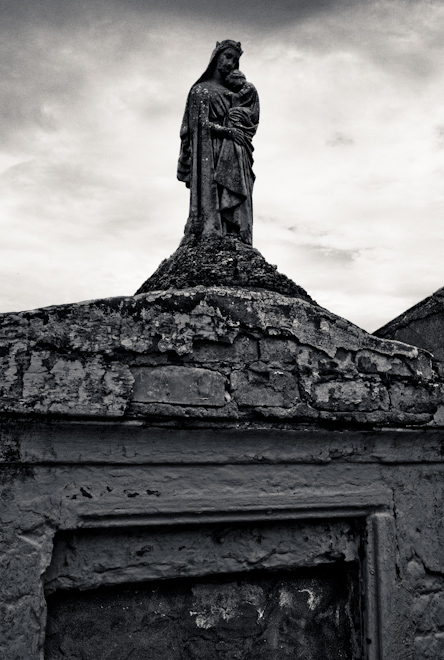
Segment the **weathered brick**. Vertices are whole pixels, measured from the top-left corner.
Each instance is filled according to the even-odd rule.
[[[401,382],[392,384],[389,391],[390,395],[391,404],[393,408],[397,408],[402,411],[418,413],[435,411],[437,406],[438,388],[436,388],[436,393],[432,385],[430,388],[408,385]]]
[[[278,363],[276,362],[287,363],[294,363],[300,348],[298,343],[292,340],[272,338],[264,338],[259,343],[261,360],[265,362]]]
[[[254,372],[250,370],[242,372],[235,371],[231,377],[231,385],[233,392],[233,396],[237,403],[242,406],[289,407],[299,401],[299,392],[296,378],[291,373],[277,370],[271,370],[267,372]]]
[[[258,342],[250,337],[244,336],[239,336],[232,344],[211,342],[195,342],[193,346],[193,352],[189,358],[202,363],[226,362],[234,364],[250,362],[258,359]]]
[[[369,381],[336,381],[332,380],[327,382],[313,385],[313,406],[324,410],[343,411],[356,410],[365,411],[369,411],[381,409],[388,410],[389,404],[389,400],[387,391],[380,382]]]
[[[40,413],[91,414],[119,416],[124,413],[129,397],[133,379],[127,365],[117,362],[105,362],[100,355],[88,360],[72,359],[53,355],[48,351],[32,352],[29,365],[23,376],[23,387],[21,396],[10,401],[6,399],[0,404],[0,408],[22,412],[30,410]]]
[[[219,407],[225,405],[225,378],[220,373],[206,369],[193,367],[169,366],[155,368],[143,367],[133,369],[134,380],[133,401],[147,403],[151,402],[177,404],[182,404],[198,406],[206,405]]]
[[[356,362],[359,372],[368,374],[387,373],[391,375],[402,376],[410,376],[412,372],[407,363],[398,358],[376,353],[375,351],[363,350],[356,355]]]

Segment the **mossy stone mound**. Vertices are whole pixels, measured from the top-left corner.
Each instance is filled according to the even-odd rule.
[[[316,304],[305,290],[286,276],[278,272],[276,267],[268,263],[258,250],[233,237],[209,237],[198,239],[194,237],[186,237],[172,256],[164,260],[153,274],[144,282],[135,295],[157,290],[182,289],[201,285],[208,286],[224,286],[272,291],[307,301]]]

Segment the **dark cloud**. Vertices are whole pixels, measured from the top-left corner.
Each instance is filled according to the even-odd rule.
[[[0,128],[3,140],[16,139],[18,130],[37,127],[44,131],[55,130],[59,124],[53,105],[65,101],[65,106],[80,103],[90,91],[89,85],[103,69],[114,67],[117,76],[120,68],[134,56],[146,54],[145,67],[148,74],[151,60],[158,66],[158,58],[149,56],[167,43],[170,53],[177,54],[174,63],[164,62],[165,68],[183,66],[191,49],[206,47],[209,55],[215,40],[230,37],[245,39],[253,52],[278,44],[285,48],[310,49],[326,52],[338,49],[363,53],[382,68],[425,80],[441,67],[442,40],[438,40],[439,26],[423,18],[418,8],[435,6],[427,0],[392,0],[384,2],[373,0],[277,0],[270,2],[227,0],[197,0],[165,2],[158,0],[30,0],[0,0]],[[344,140],[334,138],[330,144],[344,144]],[[418,41],[415,30],[421,30],[423,35]],[[402,10],[410,7],[410,13]]]
[[[39,2],[0,2],[0,133],[2,137],[2,149],[21,150],[29,148],[45,133],[59,130],[82,115],[82,110],[88,105],[103,83],[124,78],[129,66],[134,70],[142,67],[146,82],[146,94],[126,100],[127,105],[133,103],[135,110],[151,115],[156,112],[165,114],[172,95],[166,95],[164,86],[162,99],[150,87],[150,78],[160,80],[158,44],[156,40],[156,21],[161,24],[162,20],[151,13],[147,3],[145,23],[131,12],[123,13],[123,4],[116,2],[105,3],[101,1],[60,3],[47,0]],[[166,62],[163,74],[166,79],[173,73]],[[91,112],[89,118],[83,117],[85,124],[96,120]],[[155,51],[156,57],[149,57]]]
[[[43,25],[59,29],[72,29],[80,20],[87,29],[108,6],[111,16],[113,9],[122,4],[112,0],[108,2],[104,0],[71,0],[67,2],[61,2],[57,0],[13,0],[0,0],[0,13],[2,30],[20,29],[24,25],[30,25],[38,28]]]
[[[3,22],[0,44],[0,126],[3,148],[9,146],[22,148],[35,137],[34,130],[53,131],[58,128],[57,108],[64,104],[68,108],[77,105],[87,91],[88,83],[88,63],[84,50],[78,49],[79,33],[75,30],[70,34],[65,36],[48,25],[34,24],[31,19],[33,11],[19,24],[19,15],[14,15],[15,22],[14,29],[6,30]],[[1,4],[0,21],[4,16],[4,6]]]
[[[38,129],[45,131],[52,131],[58,129],[58,121],[54,110],[62,100],[69,105],[78,102],[87,83],[86,75],[80,69],[75,67],[47,44],[47,48],[36,45],[29,40],[23,45],[18,43],[6,53],[2,53],[0,72],[0,129],[4,148],[17,140],[17,147],[30,140],[29,132]]]
[[[344,146],[349,146],[354,144],[354,139],[340,132],[336,132],[332,138],[328,140],[326,144],[331,147]]]
[[[121,2],[115,1],[114,6],[123,6],[144,13],[148,8],[186,17],[191,17],[197,21],[204,21],[209,20],[213,22],[216,29],[218,20],[221,26],[230,26],[248,30],[248,26],[255,28],[261,28],[265,31],[287,25],[289,20],[303,21],[313,16],[356,3],[356,0],[244,0],[192,0],[185,2],[178,0],[164,2],[163,0],[121,0]],[[219,38],[226,38],[230,35],[223,35]]]
[[[53,0],[0,0],[0,15],[4,29],[12,29],[25,25],[41,26],[46,25],[59,30],[71,29],[80,22],[86,29],[99,22],[104,30],[116,24],[123,24],[135,16],[139,19],[147,18],[156,13],[166,16],[179,16],[186,20],[190,18],[197,23],[208,21],[214,23],[215,30],[238,26],[243,32],[250,27],[259,28],[265,31],[288,25],[289,21],[302,22],[316,16],[338,11],[361,4],[368,4],[369,0],[246,0],[240,2],[236,0],[154,0],[70,0],[66,2]],[[230,35],[220,35],[219,38],[225,38]]]

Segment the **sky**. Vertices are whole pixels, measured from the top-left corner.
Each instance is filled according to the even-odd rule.
[[[258,90],[261,104],[260,127],[255,137],[254,246],[274,265],[301,286],[322,306],[371,332],[444,285],[444,38],[444,3],[440,0],[193,0],[187,1],[121,0],[0,0],[0,313],[113,296],[131,295],[179,245],[188,213],[188,190],[176,178],[180,125],[188,91],[206,68],[216,41],[231,38],[242,43],[241,69]]]

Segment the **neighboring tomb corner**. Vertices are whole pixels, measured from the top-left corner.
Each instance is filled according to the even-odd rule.
[[[421,301],[373,333],[378,337],[402,341],[424,349],[433,354],[439,361],[444,362],[444,286],[430,296]]]

